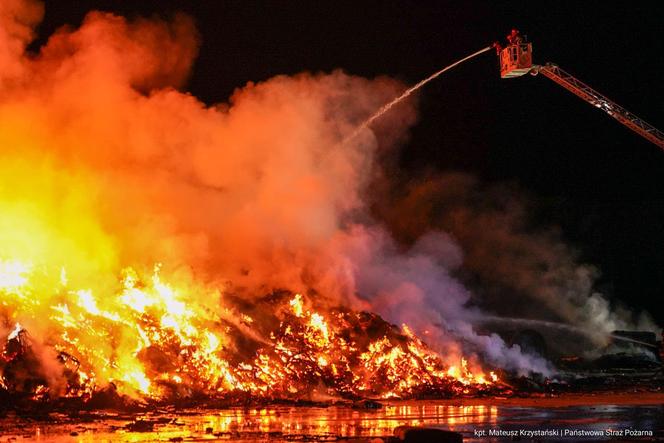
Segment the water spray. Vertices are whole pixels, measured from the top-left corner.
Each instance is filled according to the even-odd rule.
[[[488,46],[453,63],[438,71],[409,88],[402,94],[383,106],[371,116],[361,124],[348,136],[341,143],[345,144],[353,139],[363,130],[371,125],[376,120],[386,113],[394,106],[431,81],[438,77],[445,72],[481,54],[492,49],[492,46]]]
[[[541,320],[520,318],[489,316],[483,316],[482,320],[486,322],[517,324],[534,327],[542,327],[550,329],[556,329],[578,334],[583,336],[590,337],[597,335],[597,331],[591,331],[591,330],[563,323]],[[612,333],[606,333],[605,336],[612,339],[632,343],[651,348],[657,348],[657,346],[653,344]]]

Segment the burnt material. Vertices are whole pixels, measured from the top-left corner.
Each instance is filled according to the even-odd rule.
[[[199,405],[214,401],[223,401],[234,405],[264,401],[318,401],[331,398],[355,401],[380,398],[446,398],[464,395],[488,395],[503,392],[495,374],[473,374],[463,358],[453,370],[407,327],[400,328],[371,313],[354,311],[340,307],[315,306],[314,301],[286,292],[279,292],[256,301],[249,307],[239,299],[226,300],[229,309],[237,314],[241,321],[220,320],[218,325],[208,326],[213,330],[222,330],[224,334],[214,335],[215,344],[212,350],[203,352],[201,344],[193,341],[183,341],[173,328],[163,328],[155,319],[145,315],[138,320],[145,322],[143,329],[159,335],[136,353],[136,373],[145,379],[142,385],[136,383],[137,378],[115,376],[109,381],[98,383],[94,367],[86,363],[87,349],[79,349],[73,344],[45,364],[32,349],[39,343],[29,340],[28,332],[20,328],[6,343],[0,345],[0,387],[5,395],[53,404],[62,398],[78,399],[92,409],[128,410],[137,403],[176,405],[186,403]],[[379,403],[366,402],[359,407],[365,409],[381,408]]]

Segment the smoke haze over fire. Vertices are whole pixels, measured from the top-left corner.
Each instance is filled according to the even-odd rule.
[[[197,51],[196,31],[188,18],[178,16],[171,22],[140,20],[133,22],[106,13],[90,12],[79,30],[60,29],[34,57],[20,51],[31,39],[26,29],[2,37],[3,65],[14,69],[3,69],[2,105],[3,191],[14,212],[35,211],[34,223],[45,222],[50,230],[43,242],[18,242],[3,238],[7,255],[16,256],[22,249],[46,248],[64,258],[81,253],[102,271],[133,260],[142,263],[162,262],[210,270],[240,286],[303,289],[306,272],[317,274],[307,277],[321,283],[328,267],[312,265],[333,258],[325,256],[326,246],[350,219],[351,212],[362,209],[361,190],[370,177],[373,142],[337,147],[338,135],[349,129],[357,116],[364,116],[401,87],[390,79],[367,80],[338,73],[275,78],[267,82],[238,89],[228,104],[207,107],[193,97],[175,89],[183,83]],[[3,20],[24,23],[39,16],[39,4],[12,2],[3,4]],[[412,108],[406,106],[389,124],[403,128],[415,118]],[[13,237],[32,228],[7,229],[2,234]],[[47,251],[24,251],[33,258],[46,255]],[[10,224],[8,209],[3,220]]]
[[[90,12],[78,29],[61,28],[35,54],[26,52],[44,8],[36,1],[12,0],[0,3],[0,264],[0,275],[11,276],[12,262],[26,263],[45,275],[36,289],[46,293],[64,280],[102,292],[113,288],[122,269],[131,266],[150,273],[156,263],[162,264],[162,272],[191,287],[203,285],[250,299],[280,289],[309,294],[324,305],[376,311],[393,323],[407,323],[444,354],[458,358],[467,346],[478,351],[486,362],[519,371],[550,372],[547,362],[508,347],[497,335],[479,336],[472,327],[480,308],[468,306],[473,296],[457,275],[464,265],[484,269],[494,261],[483,262],[478,248],[455,228],[450,236],[439,226],[420,230],[408,248],[394,240],[390,230],[370,214],[370,186],[376,178],[388,176],[377,160],[379,151],[397,148],[417,119],[414,100],[404,101],[350,143],[340,143],[359,123],[406,88],[391,78],[364,79],[341,72],[281,76],[238,88],[228,102],[208,106],[183,90],[200,42],[193,22],[184,15],[165,21],[154,19],[129,20],[108,13]],[[564,305],[564,319],[573,323],[605,318],[610,309],[586,287]],[[48,343],[48,326],[38,323],[40,312],[7,312],[7,335],[17,320]],[[184,303],[198,303],[214,311],[216,302],[209,291],[192,290]],[[537,301],[556,304],[557,291],[548,289]],[[538,291],[524,276],[517,289],[528,294]],[[590,303],[602,312],[579,313]],[[412,216],[406,211],[393,217],[404,220]]]

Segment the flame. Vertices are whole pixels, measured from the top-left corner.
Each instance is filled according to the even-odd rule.
[[[386,78],[370,81],[338,72],[327,75],[281,77],[237,90],[229,104],[208,106],[178,89],[187,78],[198,44],[192,21],[179,15],[171,21],[128,20],[105,13],[89,13],[79,29],[61,29],[33,54],[25,53],[42,12],[38,1],[0,2],[0,66],[0,97],[0,329],[1,338],[0,388],[39,396],[88,398],[113,385],[119,393],[133,398],[161,400],[199,395],[286,398],[326,396],[407,397],[426,391],[446,395],[489,386],[494,379],[461,360],[454,368],[445,364],[459,357],[436,354],[407,327],[395,328],[376,315],[347,309],[359,305],[348,248],[369,235],[351,227],[365,205],[361,200],[375,150],[363,142],[339,144],[340,135],[402,86]],[[403,103],[393,115],[395,141],[416,118],[411,104]],[[276,293],[278,287],[302,293]]]
[[[17,322],[14,328],[10,333],[7,338],[7,340],[12,340],[18,337],[19,333],[23,330],[22,326]]]
[[[165,399],[180,391],[176,386],[185,386],[191,391],[213,396],[246,393],[260,397],[297,397],[320,385],[325,386],[328,395],[398,398],[413,396],[420,392],[463,392],[469,387],[487,386],[497,382],[496,374],[476,373],[470,370],[466,359],[461,359],[459,365],[446,367],[441,357],[426,346],[406,324],[399,331],[371,314],[336,309],[316,310],[304,306],[314,306],[300,294],[280,300],[273,315],[279,320],[277,327],[267,331],[253,352],[238,352],[237,339],[242,327],[261,328],[250,314],[224,305],[222,292],[208,288],[196,288],[207,292],[207,297],[217,302],[217,311],[194,301],[202,298],[185,298],[191,287],[165,282],[160,265],[145,276],[130,268],[122,270],[115,293],[98,293],[90,289],[71,289],[72,283],[60,281],[65,289],[50,308],[47,331],[63,360],[70,359],[78,363],[75,373],[68,381],[67,396],[90,395],[112,382],[119,392],[136,398]],[[38,297],[29,304],[20,294],[36,293],[39,286],[33,281],[49,277],[15,261],[2,268],[6,277],[0,291],[10,312],[34,324],[39,320],[29,315],[51,299],[43,301]],[[358,329],[383,327],[383,335],[370,340]],[[17,339],[24,327],[17,321],[6,343]],[[12,386],[12,379],[0,377],[1,386]],[[44,395],[50,388],[40,385],[35,394]]]
[[[26,275],[30,269],[29,265],[13,260],[15,261],[0,261],[0,289],[7,291],[16,291],[28,281]]]
[[[300,294],[296,294],[292,300],[290,300],[289,305],[291,306],[293,313],[296,317],[302,317],[303,315],[302,297]]]

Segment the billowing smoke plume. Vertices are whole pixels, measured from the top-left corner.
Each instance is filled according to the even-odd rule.
[[[30,0],[11,0],[0,3],[0,259],[15,258],[33,263],[54,263],[67,269],[67,278],[96,289],[112,285],[122,266],[152,267],[157,262],[170,272],[249,297],[281,288],[318,295],[324,302],[376,310],[394,323],[407,322],[448,354],[457,356],[461,348],[478,349],[487,360],[510,369],[548,371],[546,363],[507,346],[497,335],[478,335],[472,326],[480,313],[475,297],[457,277],[466,266],[490,282],[509,282],[571,323],[596,320],[607,314],[603,299],[591,294],[591,272],[585,267],[566,268],[557,250],[524,250],[549,257],[545,280],[529,280],[531,274],[539,274],[524,261],[513,266],[489,255],[511,254],[514,236],[500,237],[502,225],[491,226],[496,237],[478,236],[475,228],[489,222],[479,214],[456,208],[436,230],[415,230],[412,246],[406,249],[370,214],[367,199],[373,179],[382,175],[376,160],[379,136],[381,150],[397,146],[416,119],[413,100],[394,107],[381,121],[348,143],[340,142],[369,115],[405,88],[387,77],[369,80],[340,73],[281,76],[239,88],[227,103],[208,106],[182,90],[197,52],[198,37],[190,19],[178,15],[168,22],[156,20],[131,21],[106,13],[90,12],[79,29],[62,28],[35,55],[24,52],[42,15],[42,5]],[[418,216],[406,211],[387,219],[408,224]],[[24,319],[36,336],[43,326]],[[449,228],[458,241],[444,233]]]
[[[208,107],[188,94],[174,89],[184,83],[197,50],[197,35],[189,19],[177,16],[171,23],[143,20],[132,22],[109,14],[94,12],[88,15],[79,30],[60,29],[34,57],[21,52],[32,34],[18,25],[0,40],[3,55],[3,81],[0,112],[2,155],[3,239],[4,255],[28,258],[57,256],[75,269],[87,262],[88,271],[112,270],[122,263],[162,263],[174,266],[184,265],[228,280],[251,291],[279,287],[301,290],[311,286],[339,295],[347,291],[342,278],[326,274],[335,258],[328,255],[328,245],[352,220],[351,214],[364,208],[360,193],[371,176],[374,142],[340,146],[338,141],[355,123],[397,92],[401,86],[390,79],[365,80],[343,74],[284,76],[237,90],[228,103]],[[39,7],[22,1],[2,3],[3,20],[34,24]],[[415,118],[412,107],[403,105],[388,123],[400,133]],[[26,210],[33,225],[22,226]],[[322,282],[333,287],[318,288]]]
[[[542,358],[523,354],[519,347],[510,347],[496,334],[477,334],[473,327],[480,313],[469,305],[471,294],[454,275],[459,271],[463,261],[463,254],[457,243],[443,231],[432,231],[419,236],[413,245],[405,249],[390,238],[386,230],[378,227],[355,226],[345,244],[345,255],[357,269],[354,279],[358,293],[366,295],[372,307],[392,321],[413,326],[445,355],[464,355],[469,349],[480,350],[483,360],[504,368],[521,372],[532,371],[545,374],[552,372],[550,367]]]
[[[479,314],[478,321],[502,322],[523,327],[531,325],[552,328],[570,326],[577,329],[576,333],[591,339],[598,345],[605,344],[612,331],[619,329],[637,329],[659,331],[647,313],[642,313],[638,316],[621,306],[612,306],[607,296],[596,291],[594,284],[600,273],[594,266],[579,263],[577,252],[563,242],[559,230],[534,226],[528,214],[528,203],[524,193],[512,186],[486,186],[470,175],[459,173],[450,173],[415,183],[399,191],[397,197],[378,211],[404,242],[411,243],[433,228],[444,230],[452,235],[464,251],[463,279],[472,290],[471,304],[482,308],[486,314]],[[407,218],[401,217],[402,213],[412,214]]]

